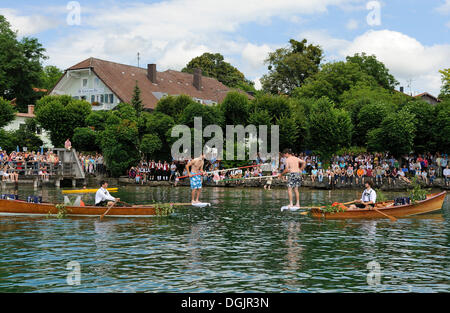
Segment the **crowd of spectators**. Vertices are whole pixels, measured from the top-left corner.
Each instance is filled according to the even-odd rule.
[[[446,186],[450,186],[450,162],[447,154],[431,154],[405,155],[398,159],[387,153],[362,153],[358,154],[350,153],[343,155],[335,155],[325,162],[317,155],[309,155],[302,153],[295,155],[306,161],[306,166],[303,172],[304,179],[320,183],[325,183],[331,186],[363,186],[366,181],[371,181],[378,187],[385,185],[395,186],[401,181],[407,184],[411,183],[414,178],[427,185],[433,185],[436,178],[443,178]],[[223,171],[222,162],[218,161],[209,162],[205,160],[204,170],[207,174],[203,178],[206,182],[235,181],[238,185],[243,179],[265,177],[271,183],[274,176],[285,170],[285,158],[281,155],[275,160],[265,159],[258,157],[248,165],[253,167]],[[179,177],[184,177],[188,175],[185,166],[190,160],[169,162],[153,160],[149,161],[142,161],[128,172],[128,176],[138,184],[145,184],[150,181],[175,181],[175,185],[179,181]],[[256,166],[262,164],[269,165],[263,168]]]
[[[3,181],[9,181],[18,183],[19,175],[38,175],[44,181],[48,181],[50,175],[54,175],[59,165],[59,160],[58,155],[49,150],[43,154],[39,152],[12,152],[9,154],[5,151],[0,151],[0,175]]]
[[[102,175],[106,174],[106,168],[104,163],[104,159],[102,155],[97,153],[98,154],[92,155],[94,154],[84,154],[80,153],[78,156],[81,164],[81,166],[86,174],[98,175]]]
[[[437,177],[443,178],[447,187],[450,183],[449,159],[447,154],[431,154],[405,155],[398,159],[386,153],[379,153],[371,154],[369,153],[357,154],[350,153],[345,155],[335,155],[331,159],[326,167],[318,155],[300,155],[298,156],[306,161],[306,167],[303,173],[312,181],[325,182],[331,185],[363,185],[366,180],[372,180],[378,187],[385,184],[392,185],[398,184],[400,180],[406,183],[410,183],[413,178],[427,185],[432,185]],[[283,158],[281,158],[281,168],[283,168]]]

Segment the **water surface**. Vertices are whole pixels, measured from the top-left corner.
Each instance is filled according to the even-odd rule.
[[[394,223],[387,219],[334,221],[317,220],[294,213],[280,212],[280,207],[287,204],[286,190],[265,191],[260,189],[209,188],[204,191],[202,199],[213,204],[210,209],[182,208],[173,216],[142,219],[122,218],[106,218],[101,222],[93,218],[73,218],[63,219],[19,217],[0,217],[0,292],[449,292],[449,287],[450,202],[447,196],[443,211],[419,217],[400,219]],[[189,202],[190,192],[189,188],[145,187],[123,187],[117,195],[129,203],[176,202]],[[303,205],[350,201],[360,196],[358,191],[313,191],[304,189],[301,194]],[[67,285],[67,264],[73,261],[79,262],[81,269],[81,285],[73,286]],[[39,190],[45,200],[62,202],[61,192],[55,189]],[[367,264],[373,261],[378,262],[380,269],[379,275],[371,274]],[[19,194],[22,199],[34,193],[32,189],[20,188]],[[83,195],[85,203],[93,203],[94,195]],[[390,197],[399,196],[403,193],[385,193]]]

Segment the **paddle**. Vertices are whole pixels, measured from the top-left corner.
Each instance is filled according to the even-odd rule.
[[[100,218],[101,221],[105,215],[118,203],[116,202],[114,202],[110,207],[109,206],[107,210]]]
[[[386,214],[382,212],[381,211],[374,207],[373,209],[377,212],[385,216],[386,217],[388,217],[391,221],[396,222],[397,220],[396,218]]]

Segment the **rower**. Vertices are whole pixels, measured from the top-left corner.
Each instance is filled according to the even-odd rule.
[[[100,189],[96,192],[95,199],[95,206],[105,207],[106,206],[110,207],[114,205],[116,203],[120,201],[120,198],[116,198],[112,197],[107,189],[109,184],[105,181],[101,181],[100,185]]]
[[[351,210],[361,209],[365,209],[369,208],[370,209],[375,207],[376,200],[377,196],[375,190],[372,189],[373,185],[373,181],[367,181],[365,184],[365,189],[362,194],[362,196],[360,200],[356,200],[353,202],[357,203],[352,205],[348,208]]]

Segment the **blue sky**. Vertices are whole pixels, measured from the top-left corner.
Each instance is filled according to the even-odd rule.
[[[374,54],[385,63],[402,85],[407,87],[407,81],[412,80],[411,91],[415,94],[427,91],[437,96],[441,84],[438,70],[450,67],[450,0],[394,0],[386,1],[348,0],[231,0],[225,1],[205,0],[127,1],[119,0],[97,1],[78,1],[81,11],[79,25],[68,25],[67,18],[76,16],[76,9],[68,9],[69,1],[43,1],[1,0],[0,9],[20,35],[37,37],[44,45],[50,58],[46,63],[53,64],[65,69],[82,60],[91,56],[132,65],[137,65],[136,54],[141,53],[141,65],[156,63],[159,70],[171,69],[180,70],[191,58],[206,52],[218,52],[258,85],[259,78],[267,72],[264,60],[269,52],[287,45],[290,38],[301,39],[306,38],[324,48],[327,61],[343,60],[345,56],[360,52]]]

